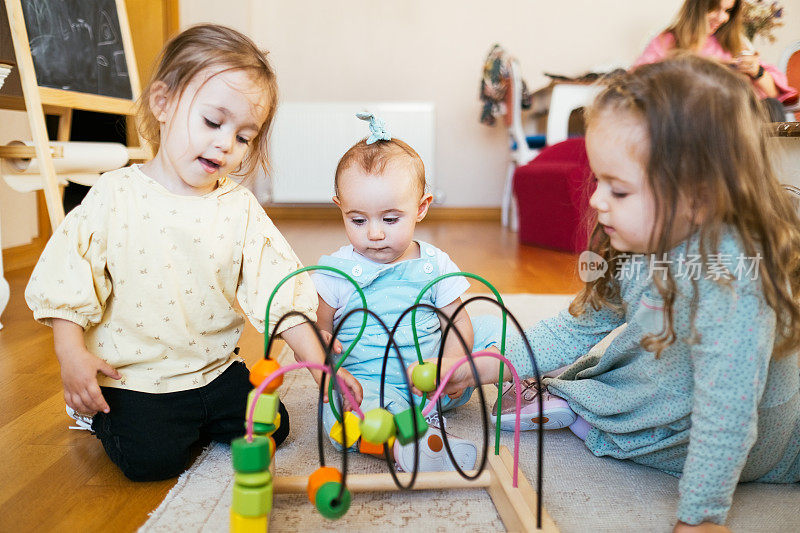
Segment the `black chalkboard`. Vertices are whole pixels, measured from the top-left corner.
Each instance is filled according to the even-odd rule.
[[[132,99],[132,93],[116,4],[116,0],[21,0],[22,7],[38,85],[47,87],[126,99]]]

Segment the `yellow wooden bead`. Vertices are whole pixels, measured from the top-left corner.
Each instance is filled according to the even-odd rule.
[[[253,517],[242,516],[231,509],[230,516],[230,529],[231,533],[266,533],[268,526],[268,515]]]
[[[340,444],[343,444],[344,448],[349,448],[361,437],[360,424],[360,420],[353,412],[349,411],[344,414],[344,421],[346,432],[347,443],[343,443],[342,426],[341,422],[337,421],[331,429],[330,434],[331,438]]]
[[[269,430],[266,434],[271,435],[280,428],[281,422],[281,417],[280,413],[277,413],[274,420],[273,425],[273,429]]]

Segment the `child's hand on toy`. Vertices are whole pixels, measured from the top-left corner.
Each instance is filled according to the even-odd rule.
[[[444,392],[452,398],[459,398],[466,388],[477,386],[468,360],[457,368],[445,385]],[[479,384],[494,383],[498,382],[499,366],[499,360],[492,357],[476,357],[473,361],[478,372]],[[464,358],[442,358],[441,376],[442,380],[456,364]],[[419,364],[414,362],[407,370],[410,381],[414,370]],[[499,350],[493,345],[484,351],[500,354]],[[423,392],[414,387],[412,382],[412,392],[420,397]],[[432,358],[423,362],[437,365],[437,358]],[[506,366],[504,379],[511,379],[511,374]]]
[[[335,339],[332,347],[333,349],[333,353],[340,354],[342,353],[343,349],[341,342],[337,339]],[[324,342],[327,346],[330,342],[332,335],[330,332],[324,330],[320,330],[320,333]]]
[[[358,380],[348,371],[342,368],[340,368],[337,373],[339,378],[345,385],[357,403],[356,405],[352,405],[347,395],[343,395],[343,410],[347,411],[351,410],[355,407],[359,407],[363,398],[363,390]],[[326,404],[329,400],[327,392],[328,390],[328,374],[326,374],[325,383],[325,394],[323,400]]]
[[[78,347],[68,350],[62,350],[58,357],[61,369],[61,375],[64,391],[64,398],[68,406],[80,414],[93,415],[100,411],[108,413],[110,409],[102,394],[97,381],[97,373],[99,372],[113,379],[121,379],[121,375],[107,363],[84,348]]]
[[[353,396],[358,403],[356,406],[351,405],[349,400],[346,395],[343,398],[344,411],[348,411],[359,406],[363,398],[363,391],[361,386],[357,379],[352,376],[346,369],[340,369],[337,373]],[[333,353],[340,354],[344,351],[341,343],[338,339],[334,339],[332,347]],[[332,334],[325,330],[319,330],[325,344],[327,345],[331,343]],[[326,376],[326,381],[325,388],[326,392],[323,401],[327,403],[329,401],[327,393],[328,387],[328,379]]]
[[[458,368],[447,383],[443,392],[453,399],[460,397],[468,386],[471,386],[472,377],[467,363]],[[441,374],[442,380],[454,365],[459,362],[460,358],[442,358]],[[412,393],[420,397],[424,393],[415,386],[414,387],[412,375],[414,370],[420,363],[413,363],[407,370],[408,375],[412,385]],[[437,363],[437,358],[433,358],[423,361],[426,363],[431,363],[435,366]]]

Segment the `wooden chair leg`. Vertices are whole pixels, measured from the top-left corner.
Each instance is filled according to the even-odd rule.
[[[512,215],[513,193],[513,177],[516,166],[513,160],[508,163],[508,165],[504,184],[501,209],[502,219],[502,224],[504,227],[508,227],[510,223],[513,224],[511,216]]]

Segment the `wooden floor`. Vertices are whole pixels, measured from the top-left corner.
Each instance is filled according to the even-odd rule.
[[[11,289],[11,299],[1,319],[5,329],[0,330],[0,466],[0,531],[134,531],[146,520],[148,513],[157,506],[175,482],[135,483],[126,480],[106,456],[99,442],[87,432],[66,429],[71,421],[65,414],[58,367],[53,351],[51,330],[35,322],[23,299],[24,288],[30,273],[30,268],[6,273]],[[502,292],[573,293],[580,287],[576,272],[574,255],[518,245],[515,234],[503,229],[495,222],[455,221],[424,222],[418,229],[417,237],[446,250],[462,270],[483,275]],[[314,264],[320,255],[347,243],[339,221],[286,221],[275,222],[305,264]],[[251,363],[259,357],[261,339],[252,327],[248,327],[241,343],[246,360]],[[473,291],[486,292],[485,288],[473,283]]]

